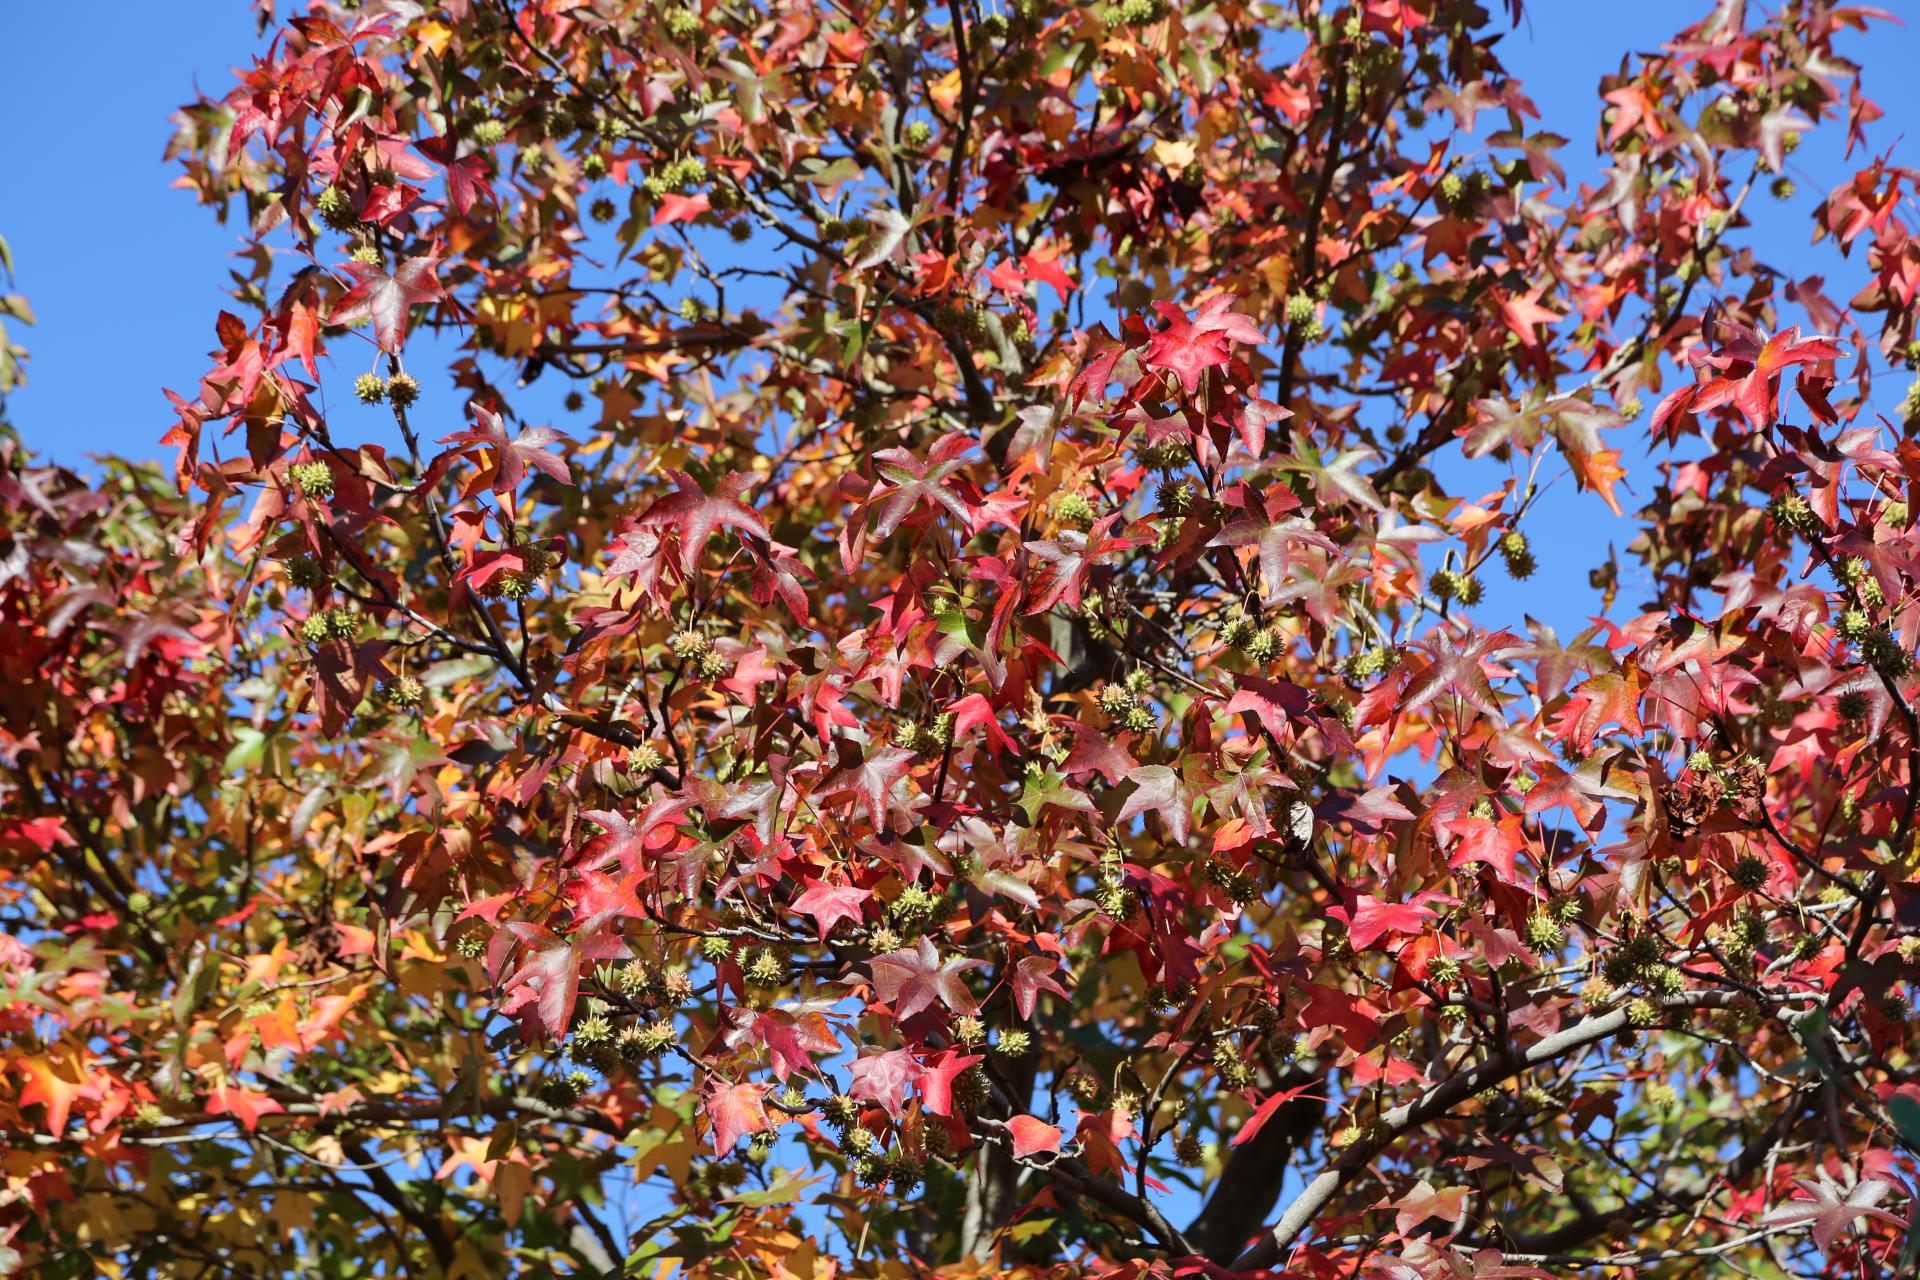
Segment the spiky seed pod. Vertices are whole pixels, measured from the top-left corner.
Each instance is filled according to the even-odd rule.
[[[505,123],[500,120],[490,118],[482,121],[474,127],[473,136],[476,142],[487,147],[495,146],[504,141],[507,131]]]
[[[1738,858],[1729,870],[1729,876],[1735,885],[1750,892],[1760,890],[1767,882],[1770,875],[1770,865],[1759,856],[1749,853]]]
[[[1836,713],[1845,721],[1856,722],[1865,719],[1869,709],[1869,701],[1866,695],[1858,690],[1851,690],[1840,695],[1835,704]]]
[[[1680,1100],[1677,1091],[1666,1081],[1655,1081],[1648,1084],[1643,1088],[1642,1095],[1649,1109],[1662,1113],[1670,1113],[1678,1109]]]
[[[352,202],[345,192],[337,187],[329,186],[320,192],[315,203],[316,210],[325,224],[334,231],[347,231],[357,224],[358,219],[352,208]]]
[[[1350,656],[1346,662],[1344,674],[1349,682],[1357,685],[1380,674],[1387,668],[1386,651],[1378,647],[1372,647]]]
[[[583,1066],[604,1075],[610,1075],[622,1064],[622,1057],[616,1044],[608,1042],[574,1046],[569,1055]]]
[[[1056,517],[1062,524],[1079,528],[1089,527],[1095,519],[1095,512],[1086,498],[1078,494],[1066,494],[1057,500],[1054,508]]]
[[[1862,657],[1886,680],[1896,680],[1904,676],[1911,667],[1911,656],[1892,633],[1883,628],[1874,628],[1861,643]]]
[[[385,399],[388,393],[388,384],[386,379],[377,374],[369,372],[357,376],[354,383],[354,393],[361,403],[370,405],[378,403]]]
[[[711,649],[711,642],[701,633],[691,630],[683,630],[671,636],[667,642],[667,648],[675,658],[685,661],[696,660]]]
[[[1144,706],[1136,704],[1128,709],[1122,718],[1123,728],[1138,734],[1152,733],[1158,726],[1158,721],[1152,712]]]
[[[455,943],[455,950],[462,957],[468,959],[476,959],[486,952],[488,941],[483,932],[476,930],[462,935]]]
[[[399,677],[382,685],[382,692],[386,702],[397,710],[406,711],[416,710],[424,704],[426,696],[425,686],[416,678],[408,675]]]
[[[1838,620],[1836,628],[1841,636],[1851,642],[1858,643],[1864,640],[1872,631],[1873,625],[1867,614],[1857,609],[1849,609],[1842,613]]]
[[[782,986],[788,979],[788,967],[786,961],[770,948],[761,948],[756,950],[744,973],[747,981],[754,985],[768,988]]]
[[[331,469],[324,462],[295,463],[290,469],[290,475],[296,489],[304,496],[310,499],[330,499],[334,492],[334,477]]]
[[[975,1015],[963,1015],[955,1020],[953,1027],[954,1038],[962,1045],[970,1047],[978,1045],[986,1039],[987,1032],[985,1024]]]
[[[1526,923],[1526,937],[1529,947],[1537,952],[1553,951],[1564,945],[1566,937],[1565,926],[1552,915],[1537,912],[1529,917]]]
[[[915,121],[909,124],[905,132],[905,140],[909,146],[916,148],[924,148],[931,140],[933,131],[931,125],[924,121]]]
[[[968,1068],[954,1079],[953,1099],[963,1110],[972,1111],[984,1104],[991,1096],[990,1080],[984,1070],[977,1064]]]
[[[1451,569],[1441,569],[1434,573],[1430,581],[1430,590],[1437,600],[1444,602],[1454,599],[1460,595],[1465,576]]]
[[[646,774],[660,768],[665,762],[664,755],[650,744],[642,744],[629,749],[626,760],[628,768],[633,773]]]
[[[1183,1132],[1175,1138],[1173,1148],[1174,1156],[1184,1164],[1191,1166],[1200,1164],[1204,1154],[1203,1145],[1198,1137],[1190,1132]]]
[[[1779,528],[1806,536],[1811,536],[1825,531],[1825,525],[1804,498],[1797,493],[1786,493],[1774,497],[1769,503],[1768,513]]]
[[[889,906],[889,912],[895,920],[910,928],[923,925],[931,919],[936,903],[935,897],[927,890],[916,884],[907,886]]]
[[[734,947],[731,940],[723,936],[709,935],[700,940],[700,951],[703,958],[710,962],[717,963],[727,960],[733,955]]]
[[[649,1057],[663,1052],[672,1047],[679,1039],[671,1021],[663,1018],[647,1024],[641,1031],[640,1047]]]
[[[1284,642],[1281,633],[1273,628],[1269,627],[1260,629],[1251,635],[1242,646],[1242,650],[1251,661],[1263,664],[1270,661],[1281,651]]]
[[[1631,1026],[1642,1029],[1649,1029],[1658,1025],[1662,1017],[1662,1010],[1655,1001],[1643,997],[1632,1000],[1626,1006],[1627,1021]]]
[[[992,1047],[994,1052],[1002,1057],[1011,1059],[1024,1057],[1031,1049],[1031,1034],[1025,1030],[1013,1029],[1001,1032]]]
[[[1460,978],[1461,968],[1457,960],[1447,957],[1440,957],[1429,963],[1428,970],[1428,980],[1438,986],[1445,987],[1451,985]]]
[[[1173,515],[1183,515],[1193,508],[1198,491],[1191,481],[1170,478],[1160,482],[1156,489],[1156,501],[1160,510]]]
[[[378,266],[382,261],[380,250],[371,244],[364,244],[354,248],[350,254],[350,258],[355,262],[365,265]]]
[[[1499,545],[1509,575],[1517,581],[1523,581],[1531,577],[1538,566],[1525,534],[1514,529],[1503,536]]]
[[[1470,607],[1479,604],[1483,595],[1483,584],[1478,577],[1471,575],[1457,575],[1458,579],[1457,595],[1462,604]]]
[[[417,379],[406,373],[397,373],[388,380],[387,395],[390,402],[396,406],[404,409],[416,403],[420,394],[420,385]]]
[[[1587,980],[1581,989],[1580,997],[1583,1002],[1596,1011],[1609,1007],[1617,995],[1615,985],[1600,976]]]

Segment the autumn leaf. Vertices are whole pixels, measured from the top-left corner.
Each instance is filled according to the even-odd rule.
[[[815,919],[820,940],[824,940],[836,922],[848,920],[858,923],[864,918],[863,904],[871,896],[870,891],[845,884],[834,884],[812,879],[804,881],[805,891],[793,900],[792,909],[797,913],[811,916]]]
[[[222,1084],[215,1087],[204,1106],[206,1114],[216,1116],[232,1116],[238,1118],[248,1133],[255,1133],[261,1118],[267,1115],[284,1113],[286,1109],[281,1103],[263,1093],[232,1084]]]
[[[327,320],[332,325],[349,325],[365,319],[372,323],[377,344],[384,352],[397,353],[405,342],[412,307],[436,301],[445,296],[436,274],[441,261],[435,254],[403,260],[391,274],[382,265],[353,261],[345,266],[356,282],[334,305]]]
[[[507,436],[499,413],[481,405],[474,405],[473,410],[476,426],[444,437],[438,443],[485,449],[491,453],[492,465],[481,482],[489,485],[497,495],[506,496],[517,489],[531,467],[561,484],[571,483],[571,473],[565,461],[545,446],[565,438],[559,431],[548,427],[524,428],[514,437]]]
[[[764,1106],[768,1086],[751,1082],[728,1084],[715,1080],[707,1091],[703,1105],[711,1126],[715,1152],[723,1156],[732,1151],[741,1137],[769,1130],[772,1126]]]
[[[771,536],[761,515],[739,497],[752,486],[752,478],[742,473],[730,473],[710,495],[692,477],[681,471],[674,474],[675,491],[655,500],[635,521],[638,528],[671,528],[678,534],[681,571],[691,575],[708,540],[717,530],[728,528],[765,539]]]
[[[1060,1152],[1062,1130],[1031,1115],[1017,1113],[1006,1122],[1008,1131],[1011,1136],[1013,1154],[1018,1159],[1028,1159],[1038,1154]]]
[[[937,1003],[957,1013],[974,1013],[978,1008],[961,977],[968,970],[985,967],[984,962],[962,957],[942,958],[931,942],[923,935],[914,946],[877,956],[871,962],[874,988],[878,998],[892,1005],[895,1018],[904,1020]]]
[[[908,1091],[923,1075],[922,1069],[911,1053],[903,1048],[856,1058],[848,1067],[852,1082],[848,1091],[851,1098],[875,1102],[897,1120],[902,1116]]]

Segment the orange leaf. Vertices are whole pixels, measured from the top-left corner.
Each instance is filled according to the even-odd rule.
[[[88,1094],[88,1085],[83,1081],[70,1080],[46,1055],[23,1059],[19,1069],[27,1081],[19,1096],[18,1105],[22,1107],[37,1104],[46,1106],[47,1131],[56,1138],[65,1132],[73,1100]]]
[[[230,1115],[237,1117],[249,1133],[255,1132],[261,1116],[284,1113],[285,1109],[282,1104],[264,1094],[235,1086],[222,1085],[217,1087],[205,1107],[206,1114],[215,1116]]]

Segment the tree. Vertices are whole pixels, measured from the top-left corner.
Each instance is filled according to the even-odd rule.
[[[1730,0],[1604,80],[1590,120],[1601,181],[1574,180],[1497,47],[1523,10],[1451,0],[1054,6],[447,1],[438,7],[315,0],[225,98],[187,107],[175,151],[204,202],[243,213],[250,247],[198,389],[174,395],[173,476],[111,463],[94,479],[1,457],[6,1021],[0,1241],[32,1275],[957,1274],[1370,1277],[1911,1274],[1920,1104],[1908,994],[1920,956],[1915,441],[1870,407],[1872,378],[1916,363],[1910,170],[1863,150],[1877,109],[1835,42],[1880,14],[1796,0],[1772,16]],[[1485,574],[1535,570],[1527,529],[1557,480],[1562,500],[1620,520],[1629,563],[1593,570],[1598,619],[1572,637],[1482,605]],[[1789,156],[1825,132],[1862,167],[1812,208],[1813,264],[1763,262],[1750,231],[1766,193],[1799,210]],[[1629,463],[1648,495],[1624,515]]]

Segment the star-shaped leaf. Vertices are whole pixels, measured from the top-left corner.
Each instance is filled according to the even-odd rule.
[[[977,1005],[961,977],[967,970],[984,967],[981,961],[957,957],[943,960],[929,939],[922,935],[915,948],[905,948],[875,957],[871,962],[872,979],[877,996],[892,1005],[896,1018],[903,1021],[938,1002],[956,1013],[977,1012]]]
[[[432,302],[446,296],[436,274],[441,258],[432,255],[405,260],[391,274],[381,265],[350,261],[346,266],[357,282],[333,307],[328,323],[343,326],[365,319],[371,321],[378,347],[389,353],[397,353],[405,341],[412,306]]]

